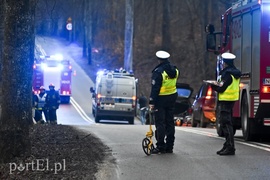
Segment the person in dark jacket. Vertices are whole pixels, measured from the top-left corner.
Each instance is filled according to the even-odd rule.
[[[36,112],[37,111],[36,108],[37,110],[38,99],[37,95],[36,95],[34,90],[32,87],[32,112],[33,122],[36,121],[37,117]]]
[[[49,92],[47,94],[45,101],[45,106],[48,110],[48,123],[55,124],[57,124],[57,116],[56,111],[59,107],[60,101],[60,96],[58,92],[59,91],[55,91],[55,86],[52,84],[50,84],[49,87]]]
[[[217,151],[217,154],[222,155],[235,155],[234,134],[232,118],[233,108],[234,104],[239,98],[239,86],[241,74],[240,70],[237,69],[234,65],[234,60],[236,56],[230,53],[223,53],[221,57],[222,57],[223,63],[223,70],[220,71],[218,78],[218,84],[216,85],[211,85],[214,90],[218,92],[218,104],[220,107],[220,114],[218,114],[220,122],[220,127],[224,134],[225,138],[225,142],[221,150]]]
[[[145,94],[141,94],[140,98],[139,96],[139,100],[138,104],[139,102],[140,112],[140,117],[142,125],[145,124],[146,121],[145,120],[147,108],[146,105],[147,107],[147,98],[143,95]]]
[[[178,95],[176,88],[176,84],[179,74],[179,70],[169,62],[170,53],[163,51],[157,51],[156,54],[159,63],[152,72],[152,85],[150,97],[149,102],[149,108],[154,111],[155,115],[155,121],[156,131],[155,135],[157,140],[156,147],[152,152],[153,154],[168,153],[172,153],[174,145],[175,137],[175,132],[174,117],[173,117],[175,105],[176,100]]]

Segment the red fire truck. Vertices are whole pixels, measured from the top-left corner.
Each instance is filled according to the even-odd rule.
[[[221,17],[221,32],[215,32],[215,28],[212,24],[207,25],[205,29],[207,33],[207,51],[217,53],[217,75],[221,69],[221,54],[225,52],[230,52],[236,55],[235,64],[236,67],[241,70],[242,74],[240,82],[240,99],[235,104],[233,114],[235,129],[242,129],[244,139],[247,141],[252,140],[257,137],[269,137],[270,131],[270,0],[242,0],[233,4]],[[219,39],[219,44],[215,43]]]
[[[54,84],[55,86],[55,90],[59,91],[59,92],[61,99],[61,103],[68,103],[70,102],[71,90],[72,67],[69,60],[64,60],[62,56],[60,55],[55,55],[51,56],[40,56],[40,58],[36,59],[36,60],[33,66],[33,86],[35,93],[38,93],[40,86],[44,86],[47,90],[50,84]]]

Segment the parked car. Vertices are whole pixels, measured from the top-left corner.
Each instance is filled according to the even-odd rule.
[[[183,83],[177,83],[176,88],[177,86],[177,91],[178,95],[175,106],[174,117],[174,119],[175,121],[180,120],[180,125],[182,125],[182,124],[190,119],[191,111],[191,105],[190,98],[192,94],[193,90],[194,89],[190,87],[189,84]],[[147,112],[146,117],[146,124],[149,124],[149,115]],[[152,122],[153,124],[156,122]]]
[[[206,83],[203,83],[198,92],[195,96],[192,106],[191,126],[193,127],[197,127],[199,124],[199,126],[204,128],[210,123],[215,123],[216,121],[216,103],[217,93],[211,88],[210,84]]]

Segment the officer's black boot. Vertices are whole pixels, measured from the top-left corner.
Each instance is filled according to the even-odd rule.
[[[220,156],[225,155],[235,155],[235,148],[231,147],[227,147],[227,148],[219,153],[219,155],[222,155]]]
[[[226,149],[226,146],[223,146],[222,149],[221,149],[215,153],[219,154]]]
[[[159,148],[154,148],[151,153],[154,154],[164,154],[167,152],[163,149]]]

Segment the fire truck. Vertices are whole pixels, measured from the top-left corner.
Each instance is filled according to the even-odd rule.
[[[240,84],[240,99],[235,103],[233,111],[233,117],[234,129],[242,129],[243,136],[246,141],[253,140],[259,137],[269,137],[270,129],[270,0],[242,0],[234,3],[221,17],[221,31],[217,32],[216,33],[214,25],[208,24],[205,29],[207,33],[206,40],[207,51],[215,53],[217,56],[217,76],[222,67],[221,54],[225,52],[230,52],[236,55],[235,65],[242,73]]]
[[[70,61],[68,60],[62,59],[64,58],[60,55],[55,55],[51,56],[41,56],[37,59],[35,61],[33,67],[33,88],[36,94],[37,92],[38,94],[40,86],[44,86],[47,90],[49,86],[52,83],[55,87],[55,91],[56,89],[59,93],[61,98],[61,103],[70,103],[71,89],[72,67]]]

